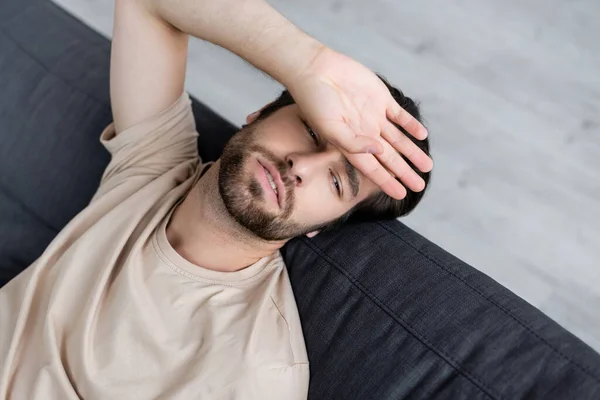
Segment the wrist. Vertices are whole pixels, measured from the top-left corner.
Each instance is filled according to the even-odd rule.
[[[178,1],[166,0],[147,0],[156,15],[179,30],[186,33],[228,49],[268,74],[285,86],[290,86],[302,76],[311,64],[326,47],[317,40],[301,30],[276,10],[263,0],[182,0]]]
[[[206,34],[199,37],[221,46],[233,52],[270,76],[285,86],[293,85],[325,47],[322,43],[303,31],[263,0],[211,0],[219,4],[220,18],[211,19],[213,23],[211,28],[205,30]],[[237,7],[232,6],[231,1],[236,3]],[[230,29],[222,29],[225,24]]]
[[[269,6],[270,11],[263,14],[264,20],[258,25],[263,26],[254,37],[248,36],[237,46],[230,48],[237,54],[288,88],[300,79],[326,46],[308,34],[304,32]]]
[[[292,88],[302,80],[304,76],[310,74],[311,67],[315,62],[328,48],[323,44],[314,38],[303,32],[294,39],[289,41],[285,46],[285,50],[287,54],[284,62],[281,67],[280,76],[272,76],[276,79],[288,89],[292,92]]]

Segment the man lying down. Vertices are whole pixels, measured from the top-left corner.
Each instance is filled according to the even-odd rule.
[[[114,121],[101,133],[101,140],[112,156],[93,201],[65,227],[36,262],[0,290],[0,399],[306,399],[309,381],[309,364],[294,296],[279,249],[292,238],[338,228],[346,222],[393,218],[409,213],[421,200],[432,168],[427,135],[415,103],[365,67],[305,34],[262,0],[116,0],[109,89]],[[247,123],[227,144],[219,161],[204,164],[198,157],[196,128],[184,82],[189,34],[231,50],[284,85],[287,89],[273,102],[247,117]]]

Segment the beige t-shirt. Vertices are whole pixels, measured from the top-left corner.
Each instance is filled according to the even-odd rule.
[[[113,156],[91,203],[64,228],[38,260],[0,290],[0,399],[30,400],[35,399],[186,399],[303,399],[307,397],[309,374],[308,361],[296,304],[285,266],[279,251],[238,272],[221,272],[204,269],[185,260],[171,247],[166,237],[165,227],[174,209],[210,164],[201,164],[197,151],[197,136],[189,96],[185,93],[173,105],[161,113],[122,132],[115,137],[112,123],[103,131],[101,141]]]

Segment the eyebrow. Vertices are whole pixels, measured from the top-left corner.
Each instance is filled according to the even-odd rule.
[[[358,194],[360,182],[356,168],[355,168],[342,153],[339,160],[344,163],[347,181],[348,181],[351,189],[352,195],[352,199],[355,199]]]

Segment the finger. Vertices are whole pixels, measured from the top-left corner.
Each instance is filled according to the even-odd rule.
[[[426,139],[428,135],[426,128],[415,118],[409,113],[401,107],[392,97],[392,101],[390,105],[387,110],[387,118],[392,121],[403,127],[410,134],[417,139],[422,140]]]
[[[382,166],[375,156],[368,154],[350,154],[346,156],[352,164],[358,169],[370,180],[378,186],[388,195],[393,198],[400,200],[406,196],[407,192],[403,185]]]
[[[345,132],[337,132],[336,136],[336,140],[333,144],[339,148],[353,154],[364,153],[379,154],[383,152],[383,146],[378,139],[364,135],[358,135],[348,128]]]
[[[404,186],[414,192],[419,192],[425,189],[425,181],[417,173],[402,157],[398,152],[391,144],[384,142],[383,146],[385,151],[381,155],[377,155],[377,159],[382,163],[385,168],[401,181]],[[409,138],[405,139],[410,142]]]
[[[403,155],[410,160],[411,163],[422,172],[430,172],[433,167],[433,160],[407,136],[390,122],[384,126],[381,133],[381,137],[391,145],[395,150]]]

